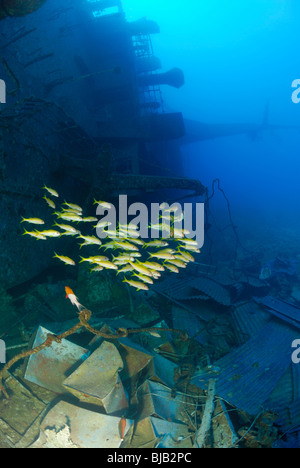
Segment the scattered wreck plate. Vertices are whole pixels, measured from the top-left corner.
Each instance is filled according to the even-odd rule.
[[[141,408],[140,418],[142,419],[149,416],[155,416],[170,421],[180,423],[185,416],[185,414],[182,403],[182,399],[180,395],[173,396],[171,389],[157,382],[149,380],[146,380],[139,388],[137,392],[138,398]]]
[[[174,423],[174,422],[167,421],[154,417],[150,416],[139,421],[134,425],[131,426],[128,432],[128,438],[130,441],[130,445],[124,448],[155,448],[153,447],[162,448],[192,448],[192,436],[187,425]]]
[[[112,413],[128,407],[128,403],[121,380],[118,372],[123,369],[123,362],[119,353],[114,344],[105,341],[64,381],[64,387],[82,401],[103,406],[107,413]]]
[[[42,422],[40,428],[40,435],[38,439],[30,448],[118,448],[122,442],[120,435],[120,418],[98,413],[78,407],[66,402],[60,401],[55,407],[51,409]],[[125,434],[128,430],[133,421],[126,420]]]
[[[24,377],[27,380],[57,393],[65,393],[65,389],[63,386],[63,382],[70,371],[84,360],[87,354],[87,350],[64,339],[59,343],[53,342],[50,347],[47,347],[35,354],[29,357]],[[52,332],[41,326],[37,329],[32,348],[36,347],[43,343],[47,338],[47,334],[52,334]]]

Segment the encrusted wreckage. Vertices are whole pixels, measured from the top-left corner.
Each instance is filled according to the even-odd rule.
[[[115,14],[102,16],[92,25],[84,10],[76,14],[71,0],[62,8],[52,9],[51,2],[1,1],[0,20],[11,15],[9,27],[3,20],[3,43],[0,48],[2,73],[7,85],[7,105],[0,110],[0,180],[1,212],[0,239],[5,248],[0,251],[0,338],[6,338],[8,362],[1,370],[2,385],[0,404],[0,447],[8,447],[211,448],[227,448],[300,446],[299,367],[290,362],[290,345],[299,328],[297,298],[292,304],[273,296],[268,280],[276,274],[273,261],[259,276],[244,274],[236,281],[210,264],[208,255],[177,275],[169,275],[146,293],[131,291],[106,272],[87,277],[83,267],[71,273],[53,268],[51,242],[32,243],[22,235],[20,220],[32,213],[41,217],[40,188],[45,184],[57,187],[63,198],[89,206],[94,197],[114,199],[126,191],[131,197],[151,197],[168,188],[169,200],[189,196],[204,197],[208,191],[200,181],[183,178],[179,145],[220,135],[262,131],[262,126],[209,127],[185,121],[180,113],[164,113],[160,85],[179,87],[185,82],[182,71],[176,68],[162,74],[160,61],[154,56],[150,36],[159,32],[157,23],[145,19],[130,23],[125,20],[119,0],[102,0],[102,14],[109,5],[118,8]],[[93,315],[84,310],[74,320],[74,311],[67,308],[63,294],[66,276],[91,306]],[[84,39],[87,32],[78,28],[78,18],[88,28],[89,38],[105,45],[92,51]],[[43,4],[43,8],[25,18],[21,28],[12,16],[30,13]],[[62,42],[60,54],[48,49],[58,36]],[[46,41],[42,32],[45,22],[53,24]],[[68,14],[69,23],[60,22]]]

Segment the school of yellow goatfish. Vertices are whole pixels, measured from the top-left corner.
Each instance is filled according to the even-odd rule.
[[[116,270],[117,275],[122,274],[124,282],[137,290],[148,290],[155,280],[160,278],[162,272],[167,270],[174,273],[179,273],[179,268],[185,268],[189,262],[195,261],[193,254],[200,253],[197,242],[186,236],[190,233],[185,230],[175,228],[174,223],[179,220],[176,216],[176,207],[169,207],[165,210],[170,216],[171,222],[169,226],[170,234],[169,239],[151,239],[147,242],[141,238],[137,225],[131,223],[126,225],[118,224],[117,230],[109,230],[109,226],[107,221],[100,222],[97,217],[84,217],[82,208],[78,205],[64,201],[60,206],[60,211],[56,211],[59,195],[55,189],[44,186],[45,195],[43,198],[52,211],[52,215],[56,218],[52,229],[43,229],[45,222],[39,218],[22,218],[22,222],[32,226],[33,230],[25,229],[24,234],[39,240],[46,240],[50,238],[58,238],[62,236],[71,236],[78,239],[80,248],[86,247],[85,252],[92,246],[97,248],[102,255],[81,257],[77,263],[86,262],[91,272],[99,272],[105,269]],[[94,223],[93,229],[103,229],[107,236],[104,240],[94,235],[83,235],[78,227],[86,223],[90,226]],[[77,261],[67,256],[54,252],[54,257],[65,264],[75,266]],[[161,230],[166,228],[163,223],[164,211],[162,203],[162,222],[148,227]],[[108,209],[112,206],[108,202],[95,200],[95,204],[99,205],[104,209]],[[33,226],[41,226],[34,230]]]

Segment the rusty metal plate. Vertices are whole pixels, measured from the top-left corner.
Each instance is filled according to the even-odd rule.
[[[182,421],[185,416],[185,412],[183,406],[183,401],[180,395],[174,396],[169,388],[157,382],[150,380],[146,380],[138,389],[137,394],[139,403],[141,408],[140,419],[150,416],[158,417],[170,421],[177,422]]]
[[[115,345],[107,341],[103,341],[100,347],[95,350],[64,382],[65,389],[72,393],[82,401],[103,406],[107,413],[113,413],[128,407],[128,401],[118,372],[123,369],[123,361]]]
[[[69,371],[84,359],[86,358],[87,353],[86,349],[74,344],[67,340],[63,339],[60,343],[53,342],[50,347],[48,347],[37,353],[29,357],[25,372],[24,377],[27,380],[57,393],[65,393],[65,389],[63,386],[63,382],[68,374]],[[41,326],[39,326],[33,344],[33,348],[43,343],[47,338],[47,334],[52,333],[52,332]]]
[[[39,439],[29,448],[118,448],[122,442],[120,431],[120,417],[111,416],[88,410],[63,401],[61,401],[48,412],[41,424]],[[132,424],[132,420],[126,419],[125,435]]]
[[[128,433],[128,439],[131,441],[129,445],[124,446],[124,448],[178,448],[192,448],[192,438],[189,437],[190,433],[187,425],[172,422],[150,416],[138,421],[136,424],[131,426]]]
[[[131,378],[137,375],[141,371],[146,368],[153,358],[153,354],[138,344],[134,342],[127,338],[123,338],[119,340],[119,351],[124,363],[124,369],[122,373],[124,379]]]

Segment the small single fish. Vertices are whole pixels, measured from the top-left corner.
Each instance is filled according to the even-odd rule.
[[[115,229],[109,230],[111,229],[102,229],[102,232],[106,234],[106,237],[115,238],[117,238],[117,234],[118,234],[116,230]]]
[[[55,230],[46,230],[42,231],[36,231],[40,234],[47,237],[60,237],[61,235],[61,233]]]
[[[198,242],[196,240],[188,238],[182,238],[184,239],[179,239],[181,243],[185,243],[183,244],[190,246],[198,247]]]
[[[131,262],[129,262],[130,264],[133,268],[134,269],[143,275],[150,277],[152,277],[152,271],[148,268],[144,266],[141,262],[137,261],[133,263]]]
[[[171,236],[177,238],[175,239],[180,239],[184,238],[184,234],[182,229],[176,228],[171,228]]]
[[[175,259],[174,255],[168,252],[164,252],[160,251],[156,253],[150,253],[150,257],[149,258],[155,257],[161,259],[169,260],[173,260]]]
[[[200,249],[195,246],[191,245],[185,245],[184,248],[186,250],[191,251],[195,253],[200,253]]]
[[[79,211],[74,209],[66,208],[68,209],[63,208],[61,212],[61,214],[73,214],[78,216],[82,216],[82,212]]]
[[[189,264],[189,260],[187,258],[180,254],[174,254],[175,258],[176,259],[182,261],[187,264],[188,262]]]
[[[106,209],[110,209],[114,206],[113,205],[107,202],[103,201],[98,201],[94,199],[94,204],[100,205],[102,207]]]
[[[190,261],[194,262],[195,260],[195,259],[189,252],[179,249],[180,254],[189,261]]]
[[[94,272],[99,272],[103,270],[104,268],[101,266],[98,266],[94,267],[89,271]]]
[[[61,229],[74,234],[78,234],[79,233],[80,235],[80,231],[79,231],[75,228],[72,226],[64,224],[60,224],[56,223],[53,225],[56,226],[60,228]]]
[[[139,232],[135,231],[118,230],[118,237],[127,239],[131,238],[134,239],[139,237],[140,236]]]
[[[63,232],[65,233],[61,233],[61,236],[74,236],[82,233],[78,230],[77,229],[75,233],[68,231]]]
[[[93,245],[89,242],[84,242],[80,244],[78,245],[80,245],[80,249],[85,246],[89,246]]]
[[[151,330],[150,332],[150,330],[146,333],[148,333],[152,336],[157,338],[161,338],[161,335],[159,334],[160,333],[154,330]]]
[[[168,224],[164,223],[160,223],[158,224],[150,224],[149,228],[154,230],[163,231],[168,231],[169,233],[170,229],[170,226]]]
[[[66,294],[66,298],[70,300],[72,305],[75,305],[78,309],[80,311],[84,309],[85,309],[85,307],[79,303],[77,296],[74,293],[71,288],[70,288],[66,286],[65,289]]]
[[[100,246],[102,245],[102,241],[98,238],[94,236],[87,236],[79,235],[81,236],[77,236],[82,239],[88,244],[98,245]],[[83,245],[85,244],[80,244]]]
[[[141,282],[131,280],[127,280],[126,278],[122,281],[127,283],[131,286],[135,288],[139,291],[140,290],[149,290],[149,287],[145,284]]]
[[[164,247],[168,246],[168,242],[159,240],[154,240],[144,244],[144,247],[158,247],[156,248]]]
[[[77,211],[82,212],[82,208],[78,205],[70,203],[67,203],[66,201],[62,204],[66,206],[67,206],[71,209]]]
[[[164,266],[168,269],[174,273],[179,273],[179,269],[174,265],[169,263],[164,263]]]
[[[172,264],[176,266],[177,267],[182,268],[186,268],[186,262],[183,261],[175,258],[173,259],[169,259],[168,262],[170,264]]]
[[[25,222],[37,225],[42,225],[46,223],[41,219],[39,218],[24,218],[23,216],[21,223]]]
[[[30,235],[32,237],[36,238],[38,240],[47,240],[47,237],[40,234],[36,231],[30,231],[24,230],[26,231],[22,234],[25,235]]]
[[[120,273],[125,273],[133,271],[133,267],[131,265],[127,265],[118,270],[117,275]]]
[[[113,263],[118,266],[125,266],[128,262],[125,260],[126,261],[122,260],[113,260]]]
[[[190,233],[190,231],[184,228],[177,228],[173,227],[171,232],[173,237],[179,239],[177,238],[183,239],[185,235],[189,235]]]
[[[50,199],[45,196],[42,198],[45,199],[45,200],[48,205],[49,206],[54,209],[56,208],[56,206],[54,202]]]
[[[98,218],[94,217],[86,217],[82,218],[82,221],[85,222],[93,222],[98,221]]]
[[[127,262],[127,263],[131,261],[133,262],[134,261],[134,257],[130,256],[131,255],[122,254],[116,257],[114,256],[112,256],[114,262],[117,261],[123,262]]]
[[[104,250],[111,249],[116,249],[116,246],[115,241],[109,241],[111,242],[107,242],[103,245],[104,249]]]
[[[46,186],[44,186],[43,189],[44,189],[53,196],[55,197],[59,197],[59,195],[57,191],[53,189]]]
[[[148,276],[140,274],[138,274],[134,273],[133,276],[135,276],[139,279],[145,283],[152,284],[153,284],[153,279]]]
[[[61,256],[57,254],[54,252],[55,254],[53,258],[57,258],[63,262],[63,263],[74,266],[75,264],[75,262],[70,258],[65,256]]]
[[[166,202],[162,202],[164,203],[161,203],[159,207],[162,211],[166,213],[175,212],[179,209],[179,206],[177,205],[171,206],[173,205],[169,206]]]
[[[57,217],[66,221],[69,221],[78,222],[82,221],[82,217],[77,214],[73,213],[59,213]]]
[[[105,262],[109,260],[108,257],[105,257],[103,256],[98,255],[94,257],[90,257],[84,258],[86,257],[80,257],[81,259],[79,263],[85,262],[94,263],[101,262]]]
[[[152,269],[156,271],[163,271],[165,270],[164,266],[156,262],[151,262],[148,261],[144,262],[144,265],[148,268],[152,270]]]
[[[104,228],[110,226],[112,223],[108,221],[99,221],[95,227],[101,229],[99,228]]]
[[[152,277],[155,279],[157,279],[161,277],[161,273],[158,271],[153,270],[152,273]]]
[[[124,250],[134,251],[138,251],[138,247],[137,246],[130,243],[126,241],[125,241],[120,240],[115,242],[116,247],[117,247]]]
[[[109,269],[113,269],[117,270],[118,268],[118,266],[108,260],[109,261],[103,261],[97,262],[99,265],[104,267],[105,268]]]

